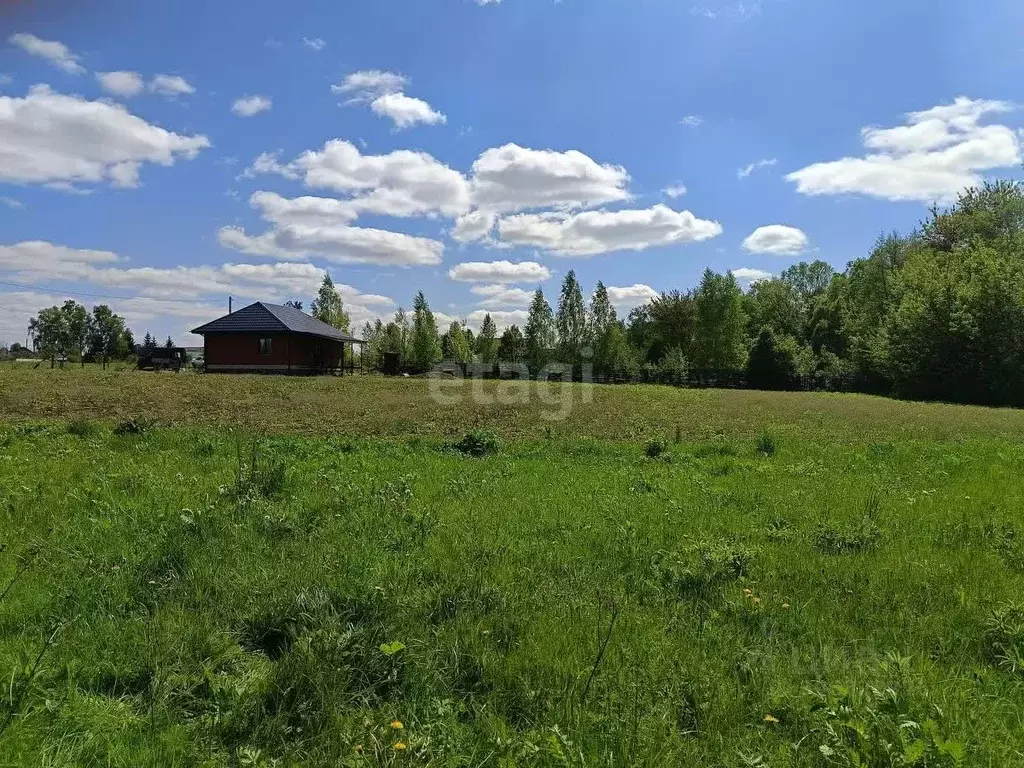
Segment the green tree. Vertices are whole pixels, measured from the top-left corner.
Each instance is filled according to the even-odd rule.
[[[65,326],[66,317],[59,307],[54,306],[39,311],[38,315],[30,319],[29,330],[35,352],[51,359],[51,368],[54,367],[56,357],[64,353],[67,334]]]
[[[480,332],[476,339],[476,350],[481,362],[486,365],[492,365],[497,362],[498,347],[497,326],[488,312],[484,318]]]
[[[317,298],[312,302],[311,311],[313,317],[346,333],[349,333],[350,318],[344,307],[342,297],[337,290],[329,273],[325,273]]]
[[[574,271],[570,270],[563,281],[555,323],[558,337],[558,348],[561,361],[575,365],[581,361],[583,350],[587,343],[587,316],[582,292]]]
[[[647,307],[645,313],[632,315],[630,335],[635,339],[639,335],[632,325],[644,319],[648,323],[645,332],[647,347],[646,359],[650,363],[659,363],[671,349],[679,349],[684,356],[689,356],[693,348],[696,323],[696,308],[692,295],[675,290],[663,294],[652,301]]]
[[[457,321],[453,321],[450,327],[447,335],[450,348],[448,358],[457,362],[464,367],[470,361],[472,356],[468,341],[465,333],[462,324]]]
[[[744,309],[748,319],[748,326],[751,337],[757,338],[762,329],[767,329],[776,335],[801,336],[803,329],[800,304],[797,292],[790,283],[780,279],[760,280],[751,285],[743,301]]]
[[[166,348],[171,349],[175,347],[175,344],[171,336],[169,335],[166,340],[165,345]]]
[[[156,339],[147,331],[144,338],[143,344],[143,348],[148,349],[155,349],[157,345]]]
[[[602,281],[598,281],[591,299],[589,318],[590,337],[596,344],[617,320],[616,312],[611,303],[606,287]]]
[[[73,353],[77,355],[82,366],[84,367],[84,359],[90,336],[92,319],[87,309],[82,305],[72,300],[67,300],[61,308],[61,312],[64,318],[62,327],[64,335],[60,346],[64,355],[70,357]]]
[[[411,341],[410,346],[410,363],[417,371],[427,371],[441,358],[441,346],[434,316],[430,309],[424,294],[421,290],[414,299],[414,315]]]
[[[540,370],[550,362],[551,353],[557,342],[554,318],[551,307],[545,298],[542,289],[538,288],[535,293],[530,306],[525,330],[526,352],[526,361],[532,375],[537,375]]]
[[[797,368],[792,346],[778,343],[775,335],[769,327],[763,327],[751,348],[747,362],[746,371],[749,384],[755,389],[766,390],[783,390],[791,388],[796,378]]]
[[[123,317],[115,314],[108,305],[98,305],[93,308],[92,315],[91,330],[88,345],[89,355],[95,359],[100,359],[105,368],[108,359],[124,359],[131,355],[134,345],[134,341]]]
[[[498,359],[502,362],[516,364],[525,362],[527,351],[526,339],[516,324],[507,328],[502,335],[498,349]]]
[[[629,341],[624,324],[620,321],[613,320],[603,332],[598,342],[595,357],[595,366],[599,372],[606,374],[631,374],[636,373],[638,366],[636,352]]]
[[[295,300],[290,300],[285,302],[285,306],[290,307],[297,310],[302,311],[303,307],[303,302]]]
[[[695,315],[693,362],[697,368],[716,370],[739,370],[743,368],[746,358],[746,318],[742,307],[743,296],[732,272],[720,276],[709,269],[704,272],[701,283],[693,296]]]

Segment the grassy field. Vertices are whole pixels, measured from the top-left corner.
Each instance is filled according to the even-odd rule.
[[[1024,764],[1024,522],[1022,413],[843,396],[680,391],[653,387],[596,388],[587,404],[580,386],[568,420],[543,421],[544,404],[439,406],[421,381],[272,379],[4,369],[0,385],[0,765],[53,766],[520,766],[1003,766]],[[460,442],[466,431],[481,425],[503,436]]]

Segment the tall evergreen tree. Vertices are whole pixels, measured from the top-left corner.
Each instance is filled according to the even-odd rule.
[[[574,271],[570,269],[563,282],[556,318],[559,354],[562,362],[575,365],[580,362],[587,339],[587,323],[586,310],[581,289]]]
[[[611,303],[606,287],[602,281],[598,281],[591,300],[589,319],[590,334],[593,343],[597,343],[617,320],[617,314]]]
[[[551,307],[545,298],[542,289],[538,288],[535,293],[530,306],[525,331],[526,353],[526,361],[532,375],[536,375],[550,360],[551,353],[557,342],[554,318]]]
[[[498,360],[503,363],[509,363],[516,364],[525,362],[526,358],[526,342],[525,338],[520,330],[516,325],[512,325],[505,330],[501,338],[498,349]]]
[[[313,317],[346,333],[349,332],[350,321],[349,314],[345,311],[342,298],[338,292],[329,273],[325,273],[317,298],[312,304],[311,311]]]
[[[477,337],[476,342],[476,350],[480,357],[480,361],[484,364],[489,365],[493,365],[497,360],[498,343],[497,334],[497,327],[490,314],[491,313],[487,313],[482,324],[480,333]]]
[[[441,345],[434,317],[423,292],[419,291],[414,300],[414,314],[412,336],[410,347],[410,362],[418,371],[428,371],[441,356]]]

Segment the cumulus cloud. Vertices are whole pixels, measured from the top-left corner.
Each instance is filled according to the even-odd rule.
[[[492,284],[490,285],[473,285],[470,290],[473,294],[482,297],[479,303],[481,307],[492,309],[515,307],[529,307],[534,292],[519,288],[513,288],[500,284]]]
[[[797,255],[804,251],[808,245],[809,241],[805,233],[799,229],[783,225],[761,226],[745,239],[743,245],[744,249],[751,253],[779,255]]]
[[[687,190],[686,186],[682,184],[677,184],[668,187],[663,190],[663,194],[672,199],[676,199],[686,194]]]
[[[473,200],[477,208],[497,212],[510,212],[541,208],[575,209],[628,200],[630,196],[627,187],[630,178],[624,167],[607,164],[600,164],[585,154],[575,150],[564,152],[523,148],[515,144],[508,144],[501,147],[488,149],[472,165]]]
[[[445,115],[433,109],[426,101],[408,96],[403,93],[388,93],[374,99],[371,104],[371,110],[377,115],[390,118],[394,123],[397,130],[402,130],[410,127],[418,123],[433,125],[446,123],[447,119]]]
[[[457,218],[454,227],[450,233],[453,239],[463,243],[479,241],[487,237],[495,224],[496,216],[490,212],[477,210]]]
[[[539,283],[547,280],[553,275],[547,267],[536,262],[521,262],[515,263],[505,260],[489,262],[465,262],[454,266],[448,274],[452,280],[463,282],[496,284]]]
[[[627,312],[635,307],[648,303],[660,295],[656,290],[645,284],[633,284],[635,285],[622,287],[608,286],[607,290],[610,302],[620,312]]]
[[[762,159],[737,170],[737,175],[740,180],[748,177],[756,170],[764,168],[774,167],[777,163],[777,159],[774,158],[770,159]]]
[[[348,75],[340,85],[332,85],[332,92],[339,94],[346,94],[350,96],[345,105],[351,105],[369,103],[372,111],[379,116],[386,117],[392,120],[396,130],[402,130],[419,123],[431,125],[443,124],[447,122],[446,116],[421,99],[408,96],[403,91],[409,83],[408,78],[400,74],[379,70],[362,70]]]
[[[180,158],[191,159],[210,144],[205,136],[184,136],[164,130],[130,113],[120,105],[59,94],[42,85],[37,85],[23,98],[0,96],[0,181],[55,185],[75,189],[75,184],[109,182],[116,186],[129,187],[137,185],[140,164],[147,163],[170,166]]]
[[[305,46],[315,51],[322,51],[327,45],[326,41],[321,38],[311,38],[303,37],[302,41]]]
[[[171,98],[182,95],[189,95],[195,93],[195,88],[182,77],[163,74],[158,74],[149,82],[149,89],[154,92]]]
[[[331,90],[337,94],[351,94],[354,101],[371,101],[375,98],[390,93],[396,93],[402,91],[408,83],[408,78],[402,75],[382,70],[362,70],[347,75],[341,84],[331,86]]]
[[[321,151],[307,151],[290,163],[282,166],[274,155],[261,155],[247,173],[271,173],[294,179],[301,178],[307,187],[330,189],[354,195],[349,202],[356,211],[403,217],[436,214],[455,217],[467,212],[470,205],[470,190],[466,179],[458,172],[441,163],[426,153],[400,150],[384,155],[365,155],[351,142],[336,139],[327,142]]]
[[[980,121],[988,115],[1006,112],[1013,108],[1008,102],[977,100],[961,97],[950,104],[907,114],[906,125],[890,128],[867,127],[862,129],[862,140],[866,149],[875,151],[860,157],[847,157],[834,161],[817,163],[787,175],[786,179],[796,184],[798,192],[808,195],[860,194],[895,201],[948,202],[966,187],[980,185],[985,171],[1016,166],[1021,163],[1021,146],[1019,134],[1005,125],[981,125]]]
[[[258,95],[237,98],[232,105],[231,110],[235,115],[243,117],[251,117],[265,111],[269,111],[272,107],[272,102],[270,98]]]
[[[145,85],[142,76],[138,73],[130,71],[114,71],[110,72],[96,73],[96,77],[103,89],[109,93],[123,97],[133,97],[144,91]]]
[[[212,309],[207,304],[192,304],[205,297],[230,295],[257,300],[281,301],[315,295],[324,275],[323,269],[307,263],[248,264],[228,263],[217,266],[180,266],[165,268],[123,266],[127,260],[111,252],[70,248],[40,240],[0,247],[0,273],[11,274],[20,282],[31,284],[45,281],[64,280],[82,281],[121,293],[142,294],[110,302],[118,312],[118,306],[130,310],[138,320],[149,311],[147,316],[160,318],[175,314],[210,319],[220,313],[219,307]],[[390,297],[365,293],[347,284],[335,284],[354,319],[370,319],[395,304]],[[20,312],[17,324],[23,330],[30,315],[49,303],[37,302]]]
[[[651,247],[699,242],[718,236],[723,230],[718,222],[699,219],[688,211],[678,212],[660,204],[646,210],[588,211],[577,214],[546,213],[538,214],[520,214],[506,217],[497,222],[501,241],[514,245],[535,247],[562,256],[586,257],[621,250],[643,251]]]
[[[9,36],[9,42],[31,55],[45,59],[54,66],[69,74],[76,75],[84,74],[86,70],[80,62],[80,57],[72,52],[67,46],[60,42],[43,40],[34,35],[26,33],[17,33]]]
[[[426,266],[440,264],[445,246],[438,241],[385,230],[338,225],[321,227],[315,226],[287,225],[278,226],[260,235],[250,235],[239,227],[225,227],[218,231],[218,241],[224,246],[247,254],[292,260],[300,260],[313,256],[320,256],[335,263],[357,263],[387,266]]]
[[[757,282],[770,279],[774,276],[771,272],[754,268],[743,267],[730,270],[740,284],[750,285]]]

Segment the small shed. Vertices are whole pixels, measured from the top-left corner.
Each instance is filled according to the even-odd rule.
[[[347,359],[350,371],[354,369],[354,344],[362,346],[364,342],[292,307],[258,302],[192,330],[196,334],[204,337],[205,371],[213,373],[260,373],[283,374],[344,374]]]

